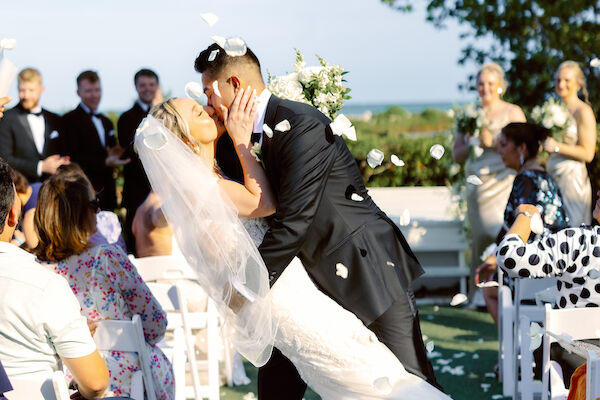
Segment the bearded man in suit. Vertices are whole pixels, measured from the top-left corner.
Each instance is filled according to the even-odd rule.
[[[0,123],[0,155],[10,166],[23,174],[31,182],[42,181],[48,176],[54,173],[59,166],[69,162],[69,158],[65,157],[66,153],[64,131],[62,125],[61,117],[41,107],[40,99],[44,89],[40,72],[32,68],[26,68],[19,73],[18,78],[19,103],[13,109],[6,111],[5,116]]]

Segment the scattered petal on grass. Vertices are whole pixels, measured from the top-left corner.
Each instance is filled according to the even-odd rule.
[[[439,310],[439,306],[435,305],[433,307],[433,311],[436,312],[440,311]]]
[[[243,400],[256,400],[255,394],[253,392],[249,392],[243,396]]]
[[[490,378],[495,379],[496,377],[495,373],[491,372],[486,372],[488,373],[485,373],[484,377],[486,378]]]
[[[281,121],[273,128],[277,131],[282,132],[284,132],[289,131],[291,128],[291,126],[288,120],[286,119]]]
[[[394,154],[391,155],[391,160],[392,164],[397,165],[395,166],[401,167],[405,166],[405,164],[403,160],[402,160]]]
[[[353,193],[351,196],[351,200],[358,202],[360,202],[364,200],[364,198],[356,193]]]
[[[347,279],[348,275],[348,269],[345,265],[341,263],[337,263],[336,266],[336,275],[344,279]]]
[[[219,81],[215,80],[212,85],[213,91],[216,96],[221,97],[221,94],[219,89],[218,82]]]
[[[483,343],[484,341],[484,339],[482,338],[478,338],[477,341],[479,343]]]
[[[536,234],[542,234],[544,231],[544,226],[541,217],[539,213],[535,213],[531,218],[530,225],[531,231],[535,233]]]
[[[426,349],[428,353],[429,353],[433,352],[434,348],[434,341],[429,341],[426,345]]]
[[[367,162],[371,168],[374,168],[378,166],[383,162],[384,158],[384,154],[381,150],[375,149],[371,149],[367,155]]]
[[[476,360],[480,358],[479,354],[475,353],[474,353],[472,357],[472,359]]]
[[[499,286],[498,282],[494,281],[485,281],[487,282],[480,283],[476,285],[477,287],[482,288],[493,287],[497,287]]]
[[[441,357],[442,355],[441,353],[436,351],[431,351],[433,352],[428,353],[428,358],[432,359],[435,358]]]
[[[450,303],[451,306],[457,306],[466,302],[468,299],[466,295],[462,293],[457,293],[459,294],[454,295]]]
[[[410,223],[411,218],[410,213],[411,212],[407,209],[405,209],[400,217],[399,222],[400,226],[408,226]]]
[[[210,62],[214,61],[216,57],[220,51],[221,50],[217,49],[210,52],[208,59],[208,62]]]
[[[449,359],[439,359],[435,361],[437,362],[435,363],[445,366],[451,363],[453,361]]]
[[[212,13],[203,13],[199,16],[210,26],[208,27],[212,27],[218,22],[219,18],[218,16]]]
[[[422,335],[422,339],[424,342],[428,340],[428,336],[424,335]]]
[[[457,359],[462,358],[466,356],[466,353],[464,352],[458,352],[460,353],[455,353],[453,356],[453,358]]]
[[[434,316],[432,315],[426,315],[425,318],[430,321],[434,320]]]
[[[491,396],[492,400],[498,400],[503,398],[505,397],[501,394],[495,394]]]
[[[273,131],[267,124],[263,124],[263,132],[270,138],[274,137],[273,136]]]
[[[470,175],[466,178],[466,182],[473,185],[478,186],[482,184],[483,183],[479,177],[475,175]]]
[[[447,372],[454,376],[464,376],[465,372],[464,371],[464,366],[460,365],[453,368],[447,365],[443,367],[441,371],[442,373]]]
[[[443,146],[439,144],[434,144],[430,149],[430,154],[433,158],[437,160],[441,159],[444,154],[445,151]]]
[[[487,383],[486,383],[481,383],[480,385],[484,392],[488,392],[489,388],[490,390],[491,384]]]

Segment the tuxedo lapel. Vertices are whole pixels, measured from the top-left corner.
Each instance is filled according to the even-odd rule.
[[[26,112],[19,112],[17,116],[18,121],[22,125],[23,129],[26,134],[26,139],[30,144],[33,150],[36,154],[40,154],[39,153],[35,144],[32,131],[31,130],[27,117],[28,113]]]
[[[268,102],[265,113],[264,123],[272,130],[274,130],[274,123],[278,107],[281,101],[282,100],[274,95],[271,95]],[[275,135],[271,138],[264,134],[263,130],[262,139],[263,143],[261,149],[263,156],[263,161],[268,171],[270,165],[272,164],[270,158],[272,155],[271,149]]]

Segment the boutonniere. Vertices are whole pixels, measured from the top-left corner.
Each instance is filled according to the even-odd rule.
[[[258,142],[253,144],[250,150],[251,155],[264,167],[264,164],[262,158],[262,148],[261,143]]]

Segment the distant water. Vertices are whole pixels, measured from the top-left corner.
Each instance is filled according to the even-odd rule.
[[[462,102],[440,102],[418,103],[351,103],[346,103],[341,112],[346,115],[351,116],[359,116],[364,115],[366,112],[370,112],[374,114],[382,112],[393,105],[399,106],[412,113],[419,113],[428,108],[443,110],[449,110],[456,104],[462,104]]]

